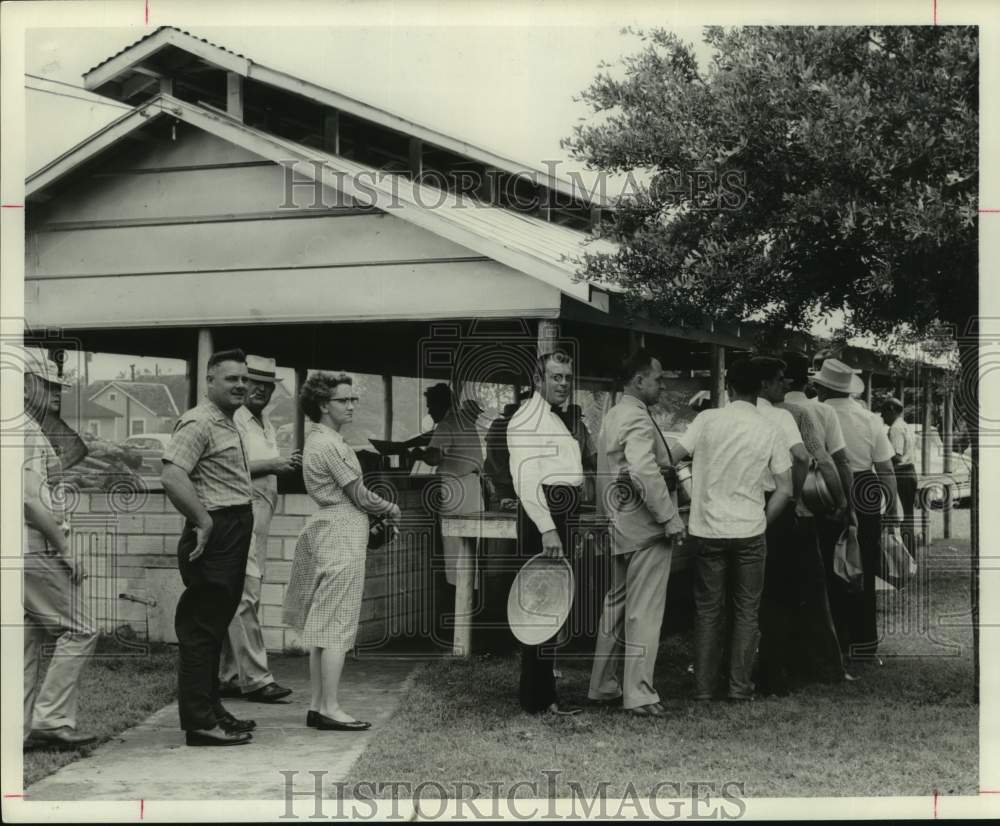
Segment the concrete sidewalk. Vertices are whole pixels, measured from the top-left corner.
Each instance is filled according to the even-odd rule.
[[[217,748],[187,748],[178,725],[177,706],[175,702],[96,749],[90,756],[66,766],[26,789],[28,800],[89,801],[135,800],[284,799],[287,780],[281,771],[294,771],[293,784],[296,791],[313,792],[316,780],[309,772],[325,771],[324,786],[344,779],[351,766],[395,711],[422,662],[411,658],[376,658],[371,654],[360,660],[348,659],[341,688],[341,703],[355,717],[373,722],[367,732],[321,732],[304,726],[309,700],[308,657],[275,657],[271,663],[277,682],[294,690],[287,704],[261,704],[225,699],[225,706],[237,717],[257,720],[253,743],[244,746]]]

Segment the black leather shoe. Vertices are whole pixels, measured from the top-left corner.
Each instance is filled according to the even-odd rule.
[[[306,718],[306,727],[317,728],[319,723],[319,719],[320,715],[318,711],[312,710],[308,710]]]
[[[218,726],[210,730],[190,730],[185,732],[186,744],[190,746],[200,747],[217,746],[232,746],[250,743],[252,739],[250,732],[229,732]]]
[[[30,746],[63,749],[74,749],[94,744],[97,740],[96,736],[78,734],[71,727],[65,726],[54,729],[44,730],[32,730],[26,744]]]
[[[227,712],[225,713],[216,715],[219,727],[229,732],[249,732],[256,728],[256,721],[248,719],[240,719]]]
[[[292,690],[281,686],[276,683],[272,682],[256,690],[243,695],[243,699],[251,702],[268,703],[275,703],[282,700],[292,693]]]
[[[371,728],[371,723],[364,721],[341,722],[321,714],[317,712],[317,723],[316,728],[325,731],[363,731]]]

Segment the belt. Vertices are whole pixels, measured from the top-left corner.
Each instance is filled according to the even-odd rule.
[[[251,505],[249,502],[245,504],[225,506],[208,510],[209,514],[234,513],[239,513],[253,510]]]

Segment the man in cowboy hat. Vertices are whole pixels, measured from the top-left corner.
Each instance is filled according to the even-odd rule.
[[[24,723],[25,745],[74,749],[95,742],[95,737],[76,733],[79,681],[83,669],[96,647],[98,634],[84,611],[80,588],[84,570],[73,557],[64,515],[57,513],[49,487],[49,474],[59,470],[59,459],[40,425],[46,415],[59,415],[63,382],[45,350],[24,347],[24,397],[25,401],[23,485],[24,507]],[[56,637],[55,649],[40,689],[38,685],[42,644],[51,636]]]
[[[264,412],[270,402],[278,382],[275,359],[248,354],[246,358],[248,386],[245,403],[233,413],[233,422],[244,438],[253,488],[252,507],[254,524],[241,600],[224,639],[220,664],[220,691],[222,696],[238,697],[255,702],[270,703],[279,702],[290,694],[292,690],[276,683],[269,669],[259,616],[262,582],[265,576],[269,530],[278,495],[277,475],[292,473],[300,466],[297,452],[289,459],[280,457],[275,430]]]
[[[875,577],[880,566],[881,502],[883,488],[887,493],[889,502],[895,502],[896,484],[891,460],[894,453],[879,417],[861,406],[851,395],[864,391],[864,385],[854,369],[838,359],[829,358],[823,361],[821,369],[813,378],[821,401],[834,408],[844,436],[848,461],[852,473],[851,506],[856,515],[864,575],[862,594],[849,594],[832,572],[832,555],[825,559],[832,610],[842,648],[852,657],[875,657],[878,639],[876,612]],[[842,525],[828,526],[824,530],[841,531]],[[833,549],[827,541],[823,550]]]

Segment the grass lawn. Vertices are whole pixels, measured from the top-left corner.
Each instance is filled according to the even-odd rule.
[[[759,698],[750,704],[692,703],[688,664],[692,662],[690,624],[667,634],[658,660],[657,687],[672,716],[652,722],[627,717],[621,710],[589,709],[575,719],[536,718],[522,713],[517,703],[518,658],[512,657],[433,661],[420,674],[410,694],[351,771],[349,782],[435,782],[453,790],[458,780],[479,784],[488,797],[488,783],[538,782],[545,789],[543,770],[560,770],[555,796],[570,796],[569,781],[591,790],[607,780],[609,797],[620,796],[630,780],[638,791],[669,781],[684,784],[698,781],[743,783],[746,796],[851,796],[977,794],[978,788],[978,706],[973,700],[967,539],[940,540],[920,558],[921,576],[905,590],[880,596],[885,666],[857,665],[851,669],[862,678],[857,683],[809,686],[786,698]],[[567,698],[585,698],[590,664],[585,660],[561,660],[560,693]]]
[[[83,671],[80,697],[78,731],[96,735],[100,744],[126,729],[139,723],[176,697],[176,650],[160,643],[147,645],[144,651],[126,647],[112,638],[102,635],[96,655]],[[24,753],[24,788],[69,763],[86,756],[95,746],[65,751],[32,749]]]

